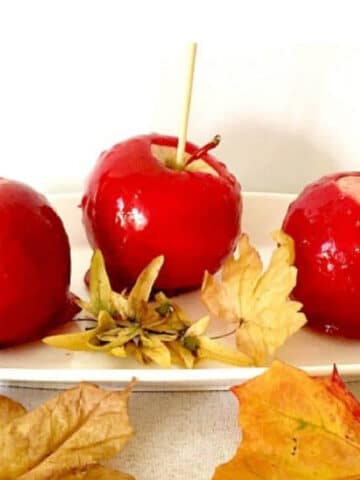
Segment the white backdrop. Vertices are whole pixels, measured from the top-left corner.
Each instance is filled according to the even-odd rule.
[[[160,1],[0,0],[0,175],[23,180],[45,191],[81,190],[84,179],[102,150],[131,135],[154,131],[176,134],[182,93],[186,43],[190,38],[200,41],[189,135],[194,142],[205,143],[217,132],[224,138],[217,154],[238,177],[246,190],[296,191],[316,176],[341,169],[360,169],[360,40],[356,2],[229,1],[215,2]]]

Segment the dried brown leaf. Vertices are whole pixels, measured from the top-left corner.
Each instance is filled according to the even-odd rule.
[[[134,480],[133,476],[104,467],[100,466],[95,466],[83,471],[79,472],[71,473],[67,475],[63,476],[61,480]]]
[[[62,479],[75,472],[83,470],[95,465],[100,461],[112,457],[121,450],[133,432],[129,423],[127,407],[130,390],[116,392],[106,391],[90,384],[82,383],[77,387],[66,391],[49,400],[36,409],[13,420],[3,428],[0,438],[0,479],[8,480],[19,477],[23,480],[47,480]]]
[[[1,430],[8,424],[13,420],[20,417],[26,413],[25,407],[19,403],[5,396],[0,396],[0,428]]]
[[[239,350],[252,359],[255,365],[266,365],[282,344],[306,323],[306,316],[300,312],[302,304],[291,300],[290,295],[296,284],[297,271],[294,265],[294,249],[293,240],[282,231],[273,234],[277,245],[272,255],[268,268],[264,271],[259,254],[251,244],[247,235],[243,233],[239,242],[239,258],[231,257],[226,261],[222,270],[220,283],[210,274],[205,274],[202,290],[202,299],[212,313],[220,319],[238,324],[236,335],[236,341]]]

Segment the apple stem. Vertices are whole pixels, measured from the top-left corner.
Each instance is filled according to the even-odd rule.
[[[188,159],[185,164],[185,166],[189,165],[191,163],[196,160],[200,159],[202,156],[206,154],[211,150],[217,147],[219,144],[221,140],[221,136],[220,135],[216,135],[210,142],[205,145],[194,152]]]
[[[177,152],[175,162],[175,168],[179,170],[183,169],[184,163],[184,156],[186,144],[187,133],[190,109],[191,102],[193,81],[195,65],[197,47],[197,43],[191,43],[189,47],[188,61],[186,79],[185,94],[182,114],[180,126],[180,130],[178,140]]]

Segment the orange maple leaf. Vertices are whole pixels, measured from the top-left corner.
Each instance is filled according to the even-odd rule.
[[[275,360],[269,370],[260,376],[232,389],[241,404],[239,419],[243,434],[243,440],[235,456],[229,463],[218,466],[212,480],[321,480],[360,480],[360,404],[346,388],[335,368],[331,378],[312,378],[302,371]]]

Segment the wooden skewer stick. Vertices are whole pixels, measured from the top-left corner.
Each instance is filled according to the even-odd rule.
[[[197,47],[197,43],[191,43],[189,50],[187,70],[186,81],[185,94],[179,134],[178,141],[176,160],[176,167],[180,169],[184,163],[184,157],[186,142],[188,125],[190,108],[191,104],[192,90],[193,82]]]

